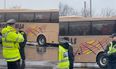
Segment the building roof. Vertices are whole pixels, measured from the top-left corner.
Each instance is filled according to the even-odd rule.
[[[104,20],[116,20],[116,17],[112,16],[114,17],[88,17],[76,16],[60,16],[59,19],[61,21],[91,21]]]
[[[0,12],[58,12],[58,9],[54,9],[44,10],[38,10],[26,9],[0,9]]]

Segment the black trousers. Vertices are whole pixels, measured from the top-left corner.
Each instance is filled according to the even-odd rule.
[[[116,69],[116,62],[112,63],[110,62],[108,65],[107,69]]]
[[[21,47],[19,50],[20,51],[21,59],[24,60],[25,60],[25,49]]]
[[[116,69],[116,53],[114,53],[108,56],[109,62],[108,60],[108,65],[107,69]]]
[[[20,47],[19,52],[20,50],[21,59],[21,63],[20,67],[21,69],[25,69],[25,51],[24,47]]]
[[[73,66],[73,64],[75,63],[71,62],[70,61],[69,69],[73,69],[74,64]]]
[[[11,62],[7,62],[8,69],[20,69],[20,60],[16,60],[18,61]]]

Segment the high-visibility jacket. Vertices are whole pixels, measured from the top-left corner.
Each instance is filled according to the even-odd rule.
[[[2,29],[2,38],[3,52],[3,57],[7,60],[5,61],[11,62],[19,60],[21,57],[20,58],[19,47],[19,42],[23,42],[24,40],[23,36],[19,33],[16,32],[16,29],[10,26],[8,26]]]
[[[114,44],[111,42],[110,43],[108,54],[116,53],[116,44],[112,45]]]
[[[58,69],[69,69],[69,63],[68,50],[64,48],[60,45],[59,46],[59,56],[58,60],[59,58]]]

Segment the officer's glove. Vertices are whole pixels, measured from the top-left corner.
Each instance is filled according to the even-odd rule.
[[[23,35],[24,35],[24,32],[19,32]]]

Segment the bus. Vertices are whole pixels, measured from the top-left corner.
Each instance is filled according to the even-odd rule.
[[[79,16],[61,16],[59,19],[59,38],[61,38],[62,40],[62,38],[67,40],[71,42],[74,50],[75,62],[90,63],[97,62],[100,67],[106,67],[107,63],[107,57],[105,57],[104,50],[111,39],[110,36],[111,34],[116,32],[116,17],[92,17],[94,18],[87,17],[87,18]]]
[[[18,30],[23,30],[27,35],[27,39],[29,43],[36,43],[37,45],[37,42],[39,46],[43,46],[47,44],[48,43],[57,43],[58,41],[59,26],[58,22],[59,24],[59,13],[57,9],[43,10],[39,10],[23,9],[0,9],[0,30],[1,32],[1,28],[2,28],[6,26],[5,22],[10,19],[15,19],[17,22],[15,26]]]

